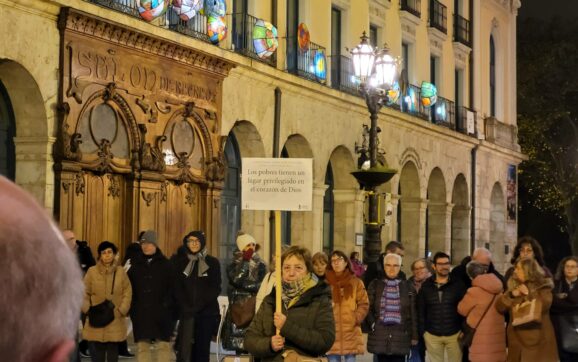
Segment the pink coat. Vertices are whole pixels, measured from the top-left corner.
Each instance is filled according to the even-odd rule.
[[[468,325],[475,328],[484,312],[492,300],[495,294],[494,302],[477,328],[472,344],[469,350],[469,359],[473,362],[502,362],[506,361],[506,338],[505,321],[504,316],[497,311],[495,304],[501,295],[503,286],[502,282],[493,273],[488,273],[476,277],[472,282],[472,286],[458,305],[458,311],[461,315],[466,316]]]

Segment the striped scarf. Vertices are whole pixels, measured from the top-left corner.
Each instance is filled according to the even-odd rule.
[[[399,286],[400,280],[396,279],[395,280],[385,279],[385,285],[384,290],[381,297],[380,312],[380,318],[381,322],[385,325],[396,325],[401,324],[401,312],[400,297]]]

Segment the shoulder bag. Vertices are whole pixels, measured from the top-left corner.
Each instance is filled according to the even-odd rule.
[[[244,328],[248,326],[251,322],[255,314],[256,296],[253,295],[242,300],[235,302],[231,305],[231,318],[233,323],[239,328]]]
[[[95,305],[91,305],[88,312],[89,324],[93,327],[97,328],[101,328],[105,327],[111,323],[114,319],[114,309],[115,307],[111,300],[106,300],[99,304]],[[112,295],[114,292],[114,285],[115,283],[116,269],[113,274],[113,279],[111,293]]]
[[[541,299],[535,298],[530,300],[525,300],[522,302],[513,306],[512,309],[512,325],[514,327],[528,324],[533,323],[541,323],[542,313],[542,304]]]
[[[470,347],[473,341],[474,336],[477,329],[483,319],[493,304],[496,297],[496,295],[494,295],[491,301],[481,317],[475,327],[471,327],[464,321],[463,329],[458,338],[458,343],[462,349]]]

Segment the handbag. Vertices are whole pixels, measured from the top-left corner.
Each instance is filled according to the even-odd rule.
[[[248,326],[252,320],[255,314],[256,296],[251,296],[242,300],[234,302],[231,307],[231,318],[233,323],[239,328],[244,328]]]
[[[287,350],[282,353],[283,360],[287,362],[328,362],[327,358],[323,357],[313,357],[302,355],[297,352],[293,350]]]
[[[528,324],[533,323],[541,323],[542,313],[542,304],[540,299],[535,298],[531,300],[526,300],[519,304],[513,306],[512,311],[512,325],[514,327]]]
[[[105,327],[111,323],[115,319],[114,312],[115,307],[111,300],[108,299],[103,302],[96,305],[91,305],[89,309],[88,314],[89,324],[93,327],[97,328],[101,328]],[[112,295],[114,291],[114,286],[116,273],[116,269],[113,275],[113,280],[111,294]]]
[[[462,350],[471,346],[476,331],[481,322],[493,304],[496,297],[496,295],[494,295],[491,301],[485,310],[475,327],[470,327],[465,321],[463,326],[462,331],[458,337],[458,342]]]

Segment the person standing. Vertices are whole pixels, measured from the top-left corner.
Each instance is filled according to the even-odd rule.
[[[362,278],[365,272],[365,266],[359,259],[359,252],[356,251],[352,251],[350,255],[350,260],[353,272],[357,278]]]
[[[405,253],[405,249],[402,243],[394,240],[388,242],[385,248],[385,251],[381,254],[376,262],[368,264],[367,268],[364,274],[364,282],[366,287],[375,279],[380,279],[384,277],[385,273],[383,269],[383,259],[385,255],[389,253],[399,255],[403,259]],[[404,272],[400,270],[399,273],[398,278],[402,280],[406,280],[406,276]]]
[[[553,283],[551,279],[545,276],[545,272],[534,258],[525,257],[515,263],[513,275],[508,281],[508,289],[498,300],[496,307],[502,313],[509,312],[510,320],[507,329],[508,355],[507,361],[512,362],[532,361],[549,362],[558,361],[558,353],[556,345],[556,339],[550,318],[549,313],[552,302],[552,293]],[[541,323],[529,323],[516,326],[512,324],[514,317],[513,309],[522,303],[535,299],[540,300],[541,309]]]
[[[132,288],[128,277],[123,268],[119,266],[117,256],[118,250],[115,244],[108,241],[102,241],[98,247],[98,263],[89,269],[84,278],[85,288],[85,294],[82,309],[82,313],[88,313],[90,307],[110,299],[114,305],[114,320],[109,324],[103,327],[96,327],[92,325],[89,316],[86,321],[83,331],[83,338],[89,342],[90,354],[93,362],[118,362],[118,342],[125,340],[127,333],[127,328],[125,320],[130,308],[132,296]]]
[[[495,305],[503,290],[503,283],[495,274],[490,272],[487,265],[472,260],[466,267],[466,271],[472,280],[472,285],[458,305],[458,311],[462,316],[466,317],[466,322],[469,327],[476,329],[472,343],[469,349],[469,361],[474,362],[506,362],[506,336],[504,328],[505,323],[504,316],[497,311]]]
[[[323,252],[318,252],[313,255],[312,259],[312,263],[313,271],[320,281],[325,279],[326,268],[327,269],[329,261],[328,260],[328,256]]]
[[[410,266],[412,275],[408,280],[414,289],[417,297],[422,285],[427,279],[431,277],[431,269],[429,260],[424,258],[414,260]],[[417,345],[412,345],[408,362],[425,362],[425,343],[422,336],[419,336]],[[417,324],[417,313],[415,317]]]
[[[282,269],[282,311],[275,311],[275,290],[266,297],[248,329],[245,338],[245,348],[255,357],[260,358],[262,362],[281,362],[285,359],[282,354],[296,352],[302,355],[317,357],[325,354],[335,342],[335,327],[331,299],[331,290],[325,282],[320,281],[313,272],[310,252],[306,249],[298,246],[292,246],[282,253],[281,259]],[[280,335],[276,335],[276,329],[280,331]]]
[[[255,250],[256,246],[256,241],[250,234],[240,233],[235,241],[239,250],[235,253],[233,262],[227,267],[227,274],[229,281],[228,291],[229,307],[224,323],[223,336],[223,347],[228,350],[234,350],[238,354],[245,353],[244,342],[244,338],[248,325],[239,326],[234,323],[232,313],[234,307],[249,303],[251,298],[255,298],[261,284],[265,276],[267,268],[265,264]],[[254,315],[254,307],[250,310],[246,310],[245,313]]]
[[[383,278],[373,280],[370,284],[368,291],[370,307],[368,318],[371,328],[368,338],[368,350],[373,353],[378,362],[403,362],[410,353],[410,346],[418,344],[417,319],[415,301],[415,291],[411,283],[400,279],[399,275],[402,262],[400,255],[391,253],[385,255],[383,259],[384,263],[383,267],[385,274]]]
[[[141,235],[140,242],[142,253],[134,255],[131,259],[131,266],[127,273],[132,284],[133,295],[130,315],[133,325],[133,331],[134,339],[137,345],[137,358],[139,362],[150,362],[154,360],[151,348],[153,341],[156,348],[158,362],[169,362],[171,358],[170,338],[172,334],[173,326],[171,313],[173,276],[171,265],[158,246],[156,234],[153,230],[148,230]]]
[[[462,361],[462,353],[458,341],[458,337],[461,330],[462,319],[457,310],[457,306],[467,290],[461,281],[450,277],[451,264],[449,255],[438,251],[433,258],[433,267],[435,274],[424,282],[418,294],[419,329],[425,341],[427,353],[431,362],[443,362],[446,352],[450,361]]]
[[[544,272],[546,277],[553,278],[551,271],[546,267],[542,248],[538,241],[532,237],[528,236],[523,236],[518,241],[514,249],[511,261],[512,266],[506,271],[504,278],[504,285],[507,289],[507,284],[514,271],[515,265],[520,258],[528,258],[535,259]]]
[[[355,361],[356,355],[365,353],[364,343],[361,328],[361,324],[368,313],[369,305],[368,296],[362,281],[356,277],[352,270],[350,262],[345,253],[337,250],[331,254],[329,267],[326,273],[326,282],[331,286],[336,335],[335,342],[331,348],[326,354],[330,362],[340,362],[343,357],[346,362],[350,362]]]
[[[221,274],[219,260],[207,254],[205,234],[201,231],[192,231],[183,238],[183,245],[171,259],[171,263],[176,274],[175,286],[174,290],[179,316],[179,325],[176,346],[178,362],[208,362],[210,355],[210,341],[217,331],[220,313],[217,299],[221,291]]]
[[[578,326],[576,322],[578,318],[578,257],[574,256],[570,256],[561,260],[557,270],[551,311],[552,319],[556,332],[558,343],[558,349],[561,362],[565,362],[578,361],[578,340],[574,332]],[[573,337],[576,341],[573,346],[569,343]]]

